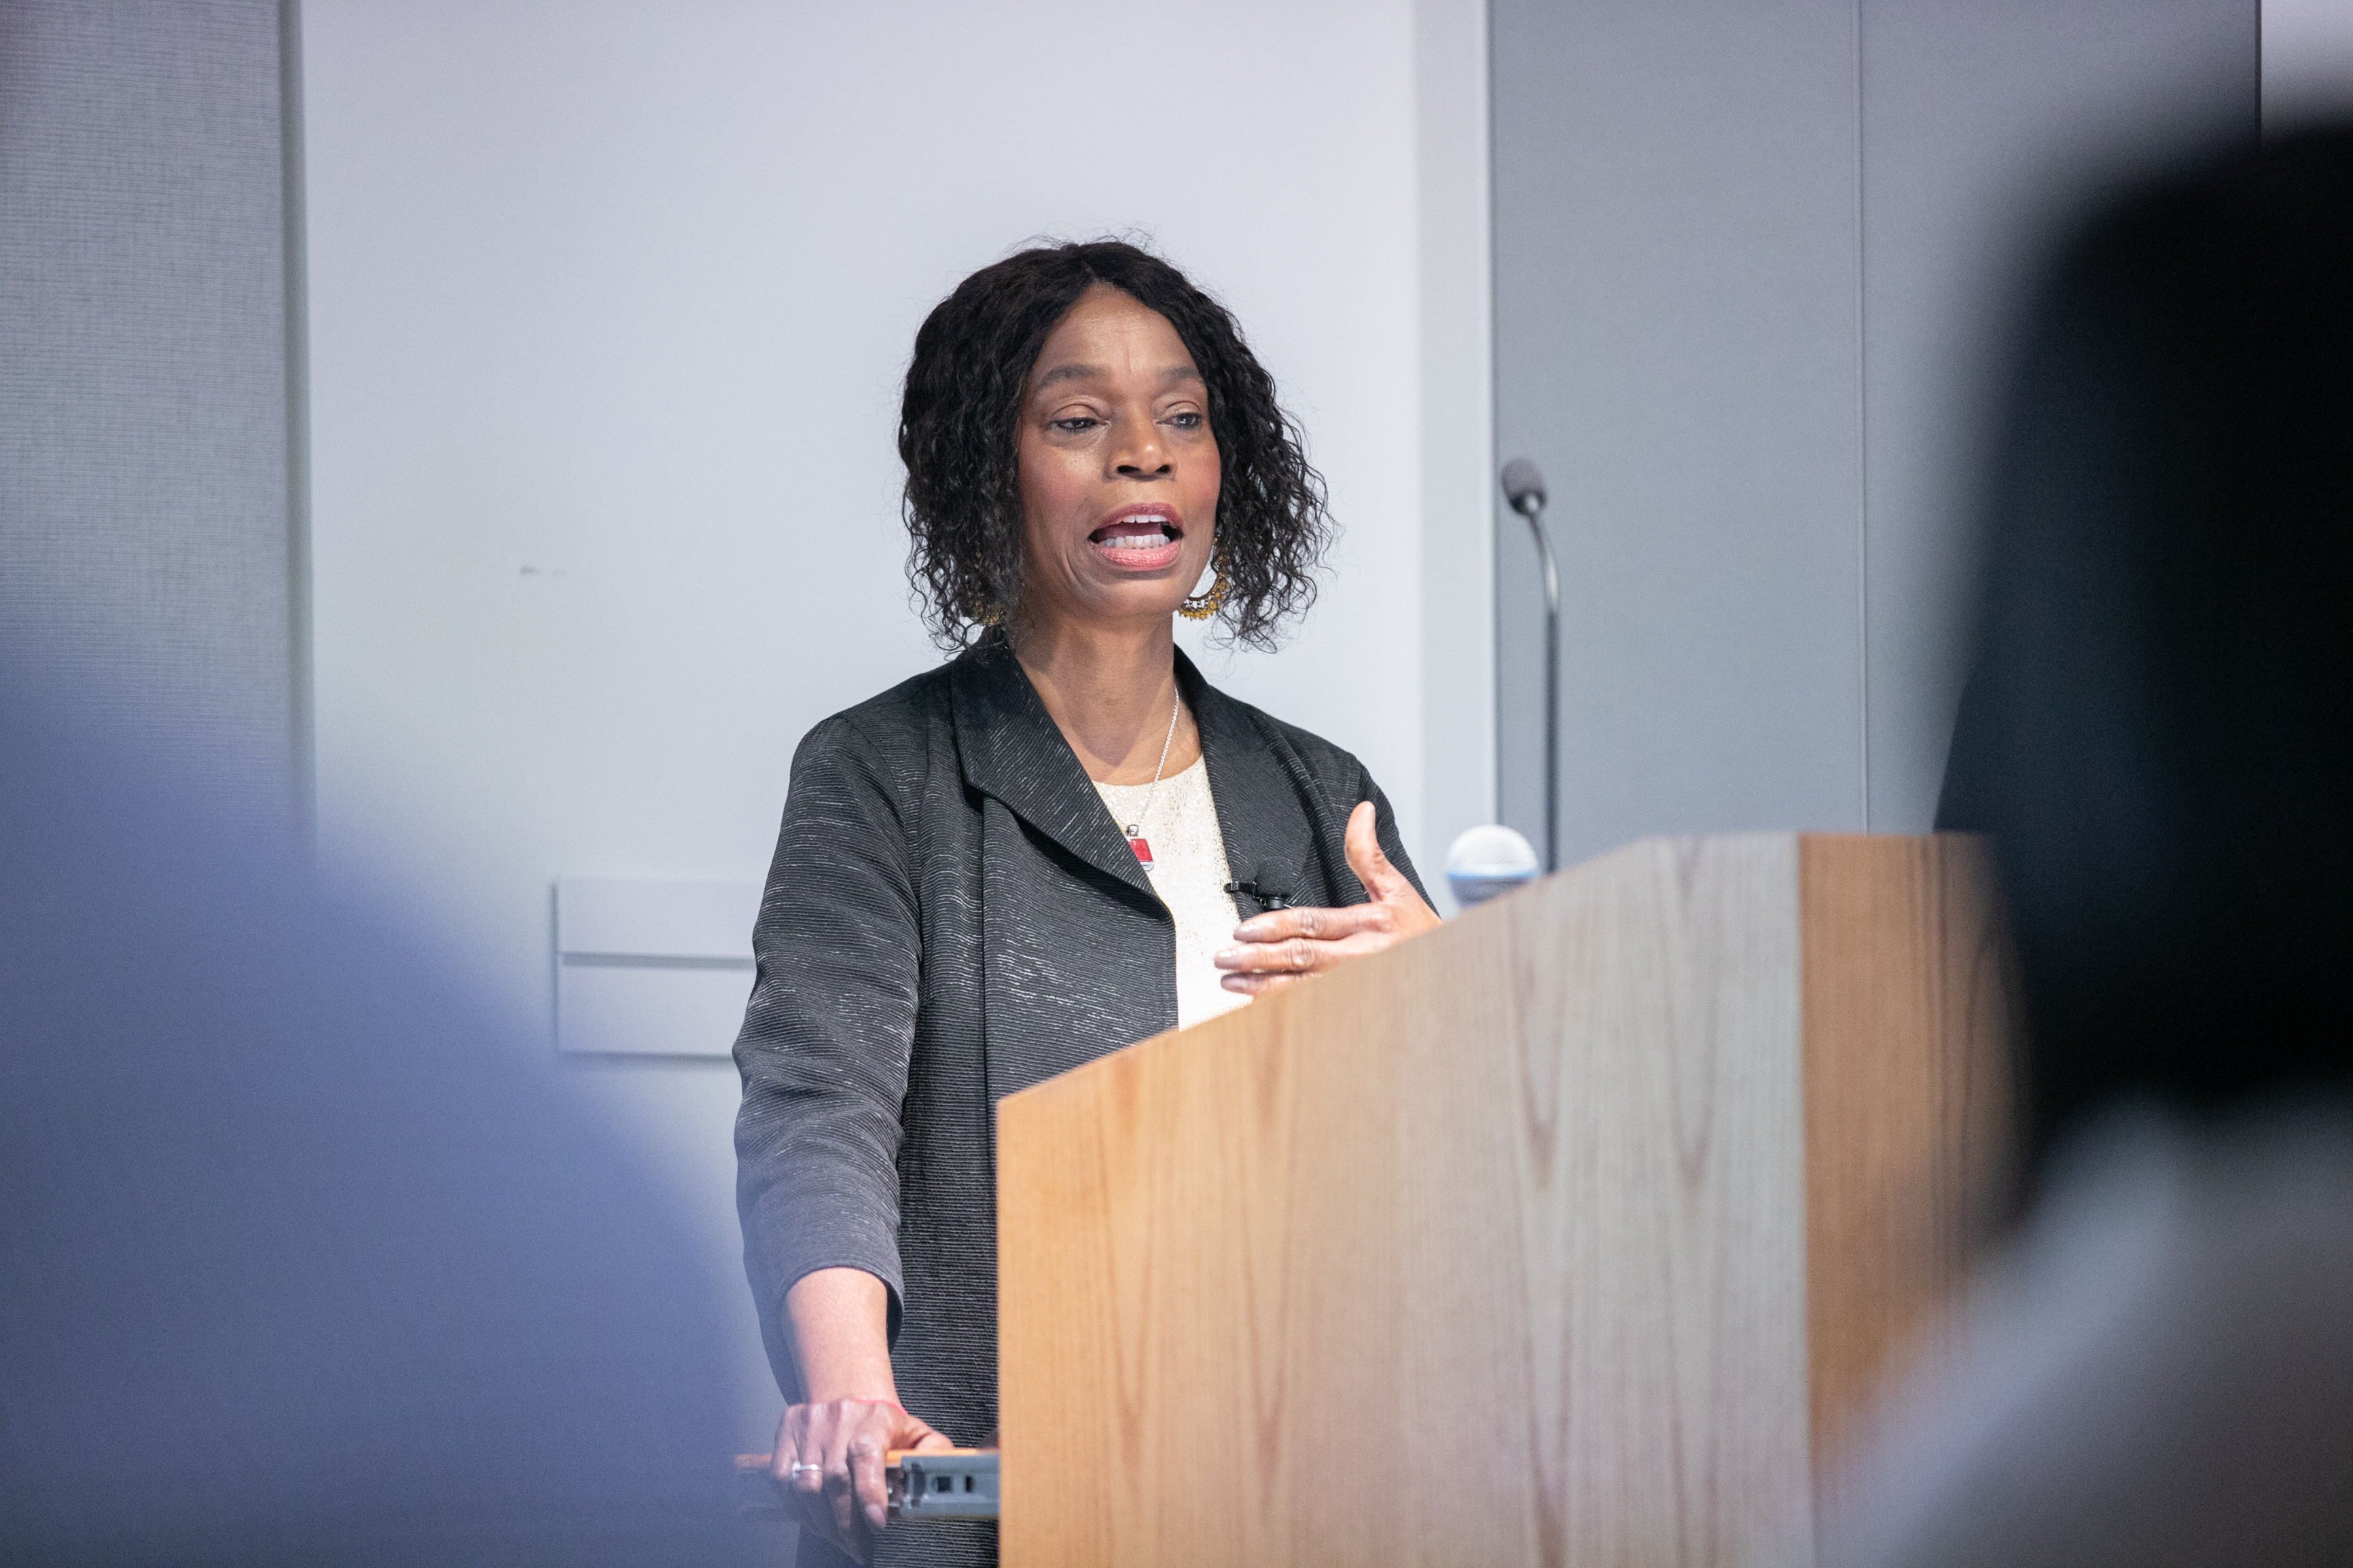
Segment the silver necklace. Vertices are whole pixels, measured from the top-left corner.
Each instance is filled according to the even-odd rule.
[[[1171,719],[1152,784],[1135,822],[1124,825],[1123,831],[1140,865],[1148,871],[1155,863],[1148,839],[1143,834],[1142,824],[1148,819],[1171,746],[1182,703],[1180,688],[1172,709]]]

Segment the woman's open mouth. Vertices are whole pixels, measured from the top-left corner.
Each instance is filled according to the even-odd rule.
[[[1090,543],[1101,560],[1121,571],[1155,572],[1175,564],[1181,555],[1182,524],[1174,509],[1140,505],[1124,509],[1089,535]]]

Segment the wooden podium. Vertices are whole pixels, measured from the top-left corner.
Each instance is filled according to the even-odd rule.
[[[1814,1464],[1957,1272],[2001,1170],[2009,1119],[2001,963],[1970,840],[1781,835],[1643,841],[1556,876],[1397,948],[1189,1030],[1152,1039],[1002,1101],[998,1115],[1003,1559],[1012,1568],[1076,1565],[1735,1563],[1756,1552],[1809,1560]]]

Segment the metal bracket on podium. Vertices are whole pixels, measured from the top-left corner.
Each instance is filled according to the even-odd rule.
[[[886,1487],[892,1518],[998,1518],[999,1510],[999,1453],[994,1449],[958,1449],[929,1452],[893,1449],[886,1457]],[[747,1514],[780,1514],[786,1511],[786,1500],[770,1472],[770,1455],[739,1455],[735,1460],[739,1508]]]
[[[953,1518],[997,1518],[999,1511],[999,1453],[996,1450],[958,1449],[943,1452],[894,1451],[888,1455],[886,1479],[892,1516]]]

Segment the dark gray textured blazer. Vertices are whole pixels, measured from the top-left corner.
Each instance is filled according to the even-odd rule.
[[[1173,924],[1086,774],[1001,638],[818,724],[800,744],[754,937],[758,971],[735,1053],[744,1088],[735,1132],[746,1265],[774,1370],[789,1397],[797,1376],[778,1321],[786,1291],[804,1273],[832,1265],[865,1268],[889,1284],[894,1369],[904,1404],[961,1445],[981,1441],[997,1424],[993,1105],[997,1099],[1176,1025]],[[1297,904],[1344,905],[1366,898],[1342,850],[1345,817],[1359,801],[1375,802],[1383,849],[1413,878],[1389,805],[1356,757],[1211,689],[1180,651],[1176,677],[1196,718],[1229,867],[1244,881],[1271,858],[1298,868]],[[968,1556],[934,1537],[922,1561]],[[1245,917],[1261,905],[1239,894]]]

